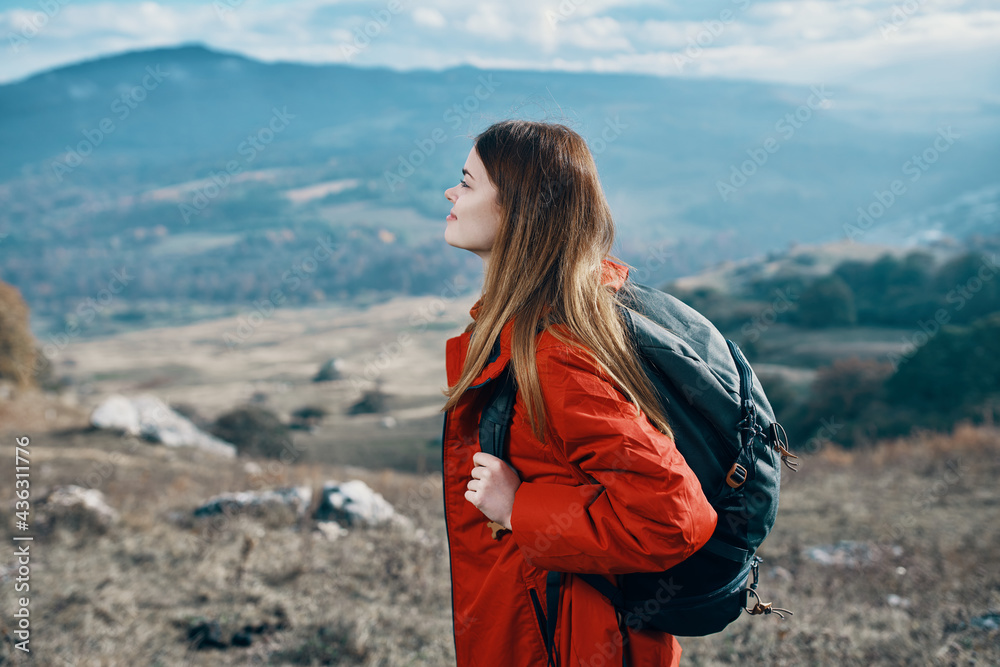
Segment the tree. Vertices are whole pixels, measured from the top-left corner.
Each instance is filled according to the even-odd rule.
[[[851,326],[856,324],[857,320],[853,291],[840,276],[834,274],[816,279],[803,292],[799,302],[798,319],[803,326],[818,328],[837,326]]]
[[[944,326],[924,344],[903,360],[887,385],[889,399],[895,404],[912,406],[926,414],[936,414],[949,421],[976,413],[981,406],[1000,395],[1000,312],[996,312],[965,326]]]

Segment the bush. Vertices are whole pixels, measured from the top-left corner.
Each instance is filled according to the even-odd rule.
[[[259,406],[242,406],[220,416],[210,430],[213,435],[233,444],[239,453],[245,455],[278,458],[283,451],[292,449],[292,441],[287,428],[274,412]]]
[[[803,443],[825,427],[824,437],[846,446],[853,446],[864,440],[872,440],[885,435],[897,435],[897,426],[889,426],[897,421],[886,407],[885,381],[893,372],[891,364],[853,358],[835,361],[832,365],[819,369],[810,389],[808,398],[804,405],[792,410],[786,428],[790,437]]]
[[[39,369],[35,367],[39,360],[33,336],[29,327],[29,309],[17,288],[0,281],[0,379],[8,379],[20,386],[31,386],[37,383]]]
[[[386,410],[387,396],[379,387],[366,391],[361,398],[348,409],[348,415],[381,413]]]
[[[292,428],[310,430],[319,424],[328,412],[323,406],[309,405],[295,410],[292,414]]]

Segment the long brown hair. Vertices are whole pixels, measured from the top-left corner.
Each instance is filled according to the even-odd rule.
[[[558,323],[571,333],[571,340],[550,329],[558,339],[572,345],[582,345],[623,394],[643,411],[658,430],[672,437],[670,426],[618,314],[616,292],[602,282],[602,259],[607,258],[623,263],[610,255],[615,235],[614,221],[602,189],[591,152],[580,135],[562,124],[515,120],[494,123],[475,138],[474,146],[497,193],[497,203],[501,212],[500,223],[487,264],[479,312],[466,331],[474,331],[459,380],[443,392],[449,398],[441,411],[452,409],[485,365],[496,339],[505,323],[514,316],[511,338],[511,354],[514,374],[535,436],[544,442],[546,416],[535,358],[537,332]]]

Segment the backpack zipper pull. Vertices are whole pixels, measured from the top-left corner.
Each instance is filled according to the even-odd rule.
[[[772,446],[781,454],[782,463],[792,471],[796,471],[799,464],[797,461],[791,461],[788,459],[795,459],[799,458],[788,450],[787,434],[782,426],[779,423],[775,422],[770,425],[770,438]]]

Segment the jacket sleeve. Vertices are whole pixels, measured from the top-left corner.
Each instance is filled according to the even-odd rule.
[[[716,526],[717,514],[705,497],[699,481],[670,438],[657,429],[618,391],[585,350],[564,345],[539,349],[537,361],[548,418],[546,442],[555,457],[576,470],[578,479],[589,481],[576,485],[523,481],[517,490],[511,516],[512,536],[528,561],[539,568],[570,572],[617,573],[665,570],[685,559],[708,541]]]

